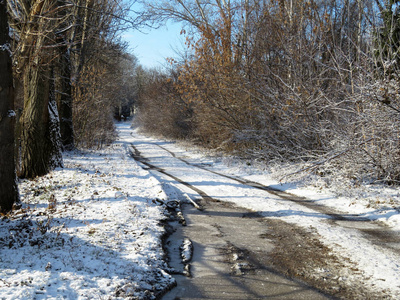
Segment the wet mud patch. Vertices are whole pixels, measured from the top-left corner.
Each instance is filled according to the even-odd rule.
[[[249,261],[251,254],[248,250],[244,249],[240,249],[229,242],[226,247],[220,249],[221,253],[226,256],[226,260],[231,266],[231,275],[236,276],[247,274],[255,274],[256,267]]]
[[[318,235],[313,228],[307,229],[275,219],[268,219],[264,221],[267,222],[270,229],[268,232],[260,234],[260,237],[267,239],[273,242],[275,246],[269,255],[270,262],[270,266],[278,272],[290,278],[295,278],[308,284],[327,294],[339,299],[388,299],[391,297],[385,294],[385,291],[372,291],[365,286],[360,278],[362,275],[360,270],[348,259],[333,254],[330,248],[321,243]]]

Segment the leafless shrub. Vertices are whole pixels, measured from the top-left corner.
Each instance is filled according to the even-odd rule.
[[[145,126],[159,133],[168,133],[178,129],[174,113],[184,115],[177,107],[178,103],[190,104],[191,138],[197,138],[203,145],[237,153],[241,156],[262,160],[274,160],[303,162],[304,164],[296,173],[316,172],[320,174],[337,174],[348,180],[375,182],[398,183],[400,178],[399,151],[399,59],[398,55],[400,19],[399,8],[384,1],[305,1],[245,1],[232,4],[210,1],[202,6],[198,2],[186,1],[194,12],[189,14],[182,1],[172,1],[166,6],[158,5],[164,1],[155,1],[151,6],[153,15],[159,13],[161,20],[167,17],[187,21],[196,34],[188,34],[187,45],[192,51],[192,56],[186,57],[175,67],[179,76],[169,94],[157,93],[147,99],[151,104],[142,105],[141,115]],[[157,107],[162,107],[163,114],[157,113]]]
[[[192,112],[191,106],[184,101],[176,91],[174,84],[174,80],[176,80],[176,74],[170,74],[170,76],[154,70],[145,71],[141,70],[141,74],[136,75],[145,77],[146,85],[138,100],[138,115],[135,121],[142,125],[146,130],[154,134],[161,134],[168,137],[181,139],[191,136],[192,124],[191,118]]]

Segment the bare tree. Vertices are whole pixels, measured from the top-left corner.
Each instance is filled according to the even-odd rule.
[[[57,14],[59,10],[66,9],[68,5],[61,5],[55,0],[33,1],[20,0],[15,2],[9,2],[9,8],[12,18],[12,27],[18,37],[18,42],[15,52],[15,58],[16,70],[21,76],[24,91],[23,95],[24,105],[21,120],[20,152],[19,157],[20,164],[18,172],[19,177],[32,178],[43,175],[53,168],[62,165],[59,140],[59,121],[56,106],[51,103],[50,92],[51,65],[54,54],[55,33],[59,26],[61,20]]]
[[[400,1],[394,0],[314,0],[310,1],[290,0],[269,1],[253,0],[222,1],[214,0],[199,1],[191,0],[161,1],[145,1],[153,20],[170,19],[183,22],[189,27],[187,31],[187,44],[193,53],[175,66],[180,78],[175,83],[176,91],[180,97],[168,97],[177,101],[183,100],[191,106],[191,134],[206,145],[240,153],[250,157],[315,162],[328,161],[344,167],[335,169],[349,178],[354,177],[395,182],[400,180],[398,127],[399,93]],[[145,115],[150,116],[155,113],[151,105],[142,105]]]
[[[16,181],[14,157],[14,130],[15,114],[13,110],[13,98],[12,91],[13,87],[12,70],[10,51],[10,46],[9,31],[6,2],[0,0],[0,70],[2,70],[0,73],[0,212],[4,213],[12,209],[13,204],[19,200],[18,191]]]
[[[15,59],[16,73],[20,75],[20,79],[23,83],[24,95],[24,101],[22,115],[20,119],[21,128],[18,176],[30,178],[46,174],[52,168],[63,165],[60,149],[72,149],[75,143],[74,139],[73,100],[78,95],[85,97],[86,87],[81,84],[81,76],[91,70],[91,65],[102,61],[107,44],[111,44],[125,20],[124,15],[127,11],[121,1],[95,0],[46,0],[40,1],[14,0],[9,2],[9,10],[13,20],[12,25],[16,43],[15,52]]]
[[[112,141],[115,136],[115,128],[113,124],[114,107],[119,100],[117,94],[120,88],[118,76],[122,73],[119,64],[126,55],[126,47],[119,39],[119,34],[124,27],[126,20],[127,7],[120,1],[98,0],[77,0],[77,4],[74,8],[74,24],[71,36],[72,45],[71,52],[73,95],[73,111],[75,142],[78,147],[99,147]]]
[[[57,12],[57,16],[61,21],[55,33],[57,49],[56,50],[56,58],[53,64],[54,95],[59,114],[60,124],[60,133],[63,150],[72,150],[74,147],[74,135],[72,113],[73,106],[72,85],[72,67],[71,54],[72,48],[71,33],[76,29],[72,29],[75,17],[71,12],[73,9],[70,5],[70,9],[61,9]],[[68,5],[68,1],[58,0],[58,7],[62,7]]]

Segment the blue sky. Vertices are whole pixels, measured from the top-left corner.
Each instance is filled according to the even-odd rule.
[[[138,58],[141,65],[148,68],[155,67],[163,67],[165,64],[165,58],[170,57],[176,57],[177,55],[174,50],[178,50],[182,49],[182,42],[183,38],[180,34],[182,23],[168,23],[168,25],[157,29],[147,29],[143,31],[146,33],[141,33],[140,31],[134,30],[129,31],[123,34],[123,39],[129,42],[130,48],[137,58]]]

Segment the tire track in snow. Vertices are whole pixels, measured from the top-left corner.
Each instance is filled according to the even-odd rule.
[[[165,170],[150,163],[149,162],[147,158],[143,157],[138,149],[132,144],[131,145],[132,150],[133,148],[133,152],[129,151],[132,158],[147,166],[150,170],[155,170],[171,178],[185,186],[191,189],[201,196],[204,200],[213,201],[220,201],[211,197],[203,191],[197,188],[185,181],[165,171]],[[197,208],[201,210],[201,207]]]
[[[178,156],[173,152],[166,148],[156,143],[152,143],[172,155],[175,158],[183,162],[189,166],[195,167],[225,178],[233,180],[247,186],[262,190],[286,200],[291,201],[328,216],[331,218],[330,223],[341,227],[357,229],[367,235],[368,239],[375,244],[400,254],[400,236],[379,223],[375,223],[369,219],[356,214],[349,214],[345,215],[341,214],[330,207],[323,206],[315,203],[312,200],[302,197],[267,186],[260,183],[244,179],[239,177],[223,174],[209,169],[203,166],[191,163],[184,159]]]
[[[153,144],[155,145],[171,154],[175,158],[181,161],[190,166],[198,168],[207,171],[216,175],[224,177],[235,181],[247,186],[266,191],[271,194],[279,197],[285,200],[295,202],[308,208],[324,214],[330,217],[336,221],[353,221],[370,222],[370,220],[366,218],[360,216],[356,214],[350,214],[345,216],[334,211],[330,208],[316,204],[311,200],[304,197],[299,196],[286,192],[280,190],[269,186],[264,185],[260,183],[238,177],[228,175],[208,169],[205,167],[195,164],[189,162],[184,159],[179,157],[174,153],[168,149],[158,144]]]
[[[234,176],[227,175],[219,172],[214,171],[202,166],[188,162],[188,161],[178,156],[173,152],[166,148],[156,143],[151,143],[169,153],[173,157],[192,167],[195,167],[213,174],[219,176],[238,182],[244,185],[265,191],[284,200],[291,201],[330,217],[332,223],[341,227],[354,228],[366,234],[371,242],[380,246],[393,250],[397,253],[400,253],[400,237],[396,234],[393,233],[385,227],[373,222],[369,219],[356,214],[351,214],[343,215],[333,209],[333,208],[320,205],[304,197],[298,196],[260,183]],[[136,155],[135,157],[150,168],[158,171],[170,177],[197,192],[202,198],[217,201],[219,201],[209,196],[204,192],[184,181],[170,174],[164,170],[149,163],[147,159],[143,157],[134,145],[132,144]]]

